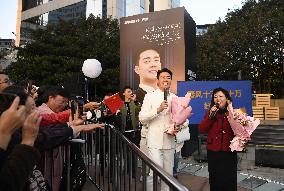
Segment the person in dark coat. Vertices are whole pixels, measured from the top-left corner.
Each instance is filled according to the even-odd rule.
[[[211,191],[237,191],[237,152],[231,152],[229,147],[230,143],[234,136],[233,132],[227,118],[227,110],[228,102],[231,102],[232,100],[227,90],[220,87],[213,90],[210,108],[209,110],[205,115],[202,121],[199,126],[199,132],[208,134],[207,141],[207,156],[208,160],[209,182]]]
[[[27,116],[26,113],[26,107],[22,105],[19,106],[20,98],[16,97],[10,107],[2,113],[0,118],[0,188],[6,191],[18,191],[24,189],[27,181],[32,172],[37,160],[39,157],[39,153],[33,146],[38,133],[39,125],[41,119],[37,113],[32,113]],[[21,143],[16,145],[11,152],[7,152],[7,148],[13,133],[22,126],[22,137]]]

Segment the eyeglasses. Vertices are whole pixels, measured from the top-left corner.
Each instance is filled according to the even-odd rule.
[[[0,82],[0,84],[4,84],[5,83],[10,84],[12,82],[8,79],[4,79],[4,81]]]

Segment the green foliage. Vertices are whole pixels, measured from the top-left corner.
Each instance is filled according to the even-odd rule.
[[[254,0],[249,0],[244,3],[242,8],[228,13],[224,21],[219,21],[209,29],[207,33],[197,38],[198,76],[199,80],[237,80],[238,71],[241,71],[242,76],[242,80],[251,80],[253,83],[253,89],[258,93],[272,93],[277,97],[282,97],[284,93],[283,87],[284,83],[283,63],[284,59],[284,0],[260,0],[257,2]]]
[[[99,96],[103,96],[105,93],[118,91],[119,83],[119,38],[119,32],[118,21],[110,18],[102,18],[91,16],[87,19],[83,18],[76,22],[68,22],[61,20],[57,25],[49,25],[44,29],[39,29],[35,31],[31,31],[33,41],[22,48],[23,47],[18,48],[17,62],[11,64],[6,70],[9,75],[14,81],[19,82],[29,79],[35,81],[37,85],[52,84],[56,85],[63,84],[64,80],[77,76],[83,72],[81,70],[84,60],[94,58],[101,62],[103,70],[101,75],[96,79],[91,79],[90,83],[96,82],[96,92]]]

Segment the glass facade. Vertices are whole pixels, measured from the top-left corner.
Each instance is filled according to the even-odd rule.
[[[43,23],[46,25],[47,23],[52,24],[57,23],[59,19],[61,19],[67,21],[75,21],[82,17],[86,17],[86,8],[87,6],[86,1],[84,1],[68,6],[62,8],[49,12],[47,17],[43,17],[43,19],[47,19],[47,21]]]
[[[22,0],[22,11],[24,11],[38,6],[49,2],[53,0]]]
[[[86,5],[87,7],[86,1],[81,1],[81,2],[74,4],[45,13],[38,16],[27,19],[21,22],[21,30],[20,28],[21,39],[24,40],[29,41],[31,38],[29,31],[32,30],[36,30],[36,29],[45,27],[48,24],[53,24],[57,23],[60,19],[68,21],[75,21],[81,18],[82,17],[86,17]]]
[[[20,33],[21,37],[16,41],[30,39],[29,32],[30,28],[34,30],[45,26],[48,24],[52,24],[57,23],[60,19],[68,21],[75,21],[82,17],[88,17],[91,13],[95,16],[105,17],[110,15],[114,18],[118,18],[122,17],[129,16],[146,13],[147,11],[154,12],[154,4],[155,0],[82,0],[75,4],[71,4],[71,1],[65,0],[22,0],[22,11],[28,19],[21,21],[20,29]],[[168,8],[172,8],[180,6],[180,0],[160,0],[162,8],[166,3]],[[25,12],[30,9],[34,8],[41,5],[49,8],[52,6],[54,6],[52,11],[45,13],[39,12],[46,9],[39,10],[39,9],[30,12]],[[62,5],[63,1],[67,6],[60,8]],[[43,5],[48,3],[52,3],[49,5]],[[33,15],[30,17],[27,15]],[[111,6],[116,5],[113,7]]]
[[[146,12],[145,7],[145,0],[125,0],[124,3],[125,7],[124,8],[124,16],[130,16],[138,14],[142,14]]]
[[[180,0],[171,0],[171,8],[181,7],[180,6]]]
[[[86,15],[88,18],[90,14],[93,14],[94,16],[105,17],[107,14],[107,10],[106,12],[107,6],[107,0],[87,0]]]

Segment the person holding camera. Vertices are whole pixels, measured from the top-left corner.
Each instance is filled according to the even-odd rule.
[[[73,129],[74,136],[78,135],[80,131],[88,131],[88,128],[93,129],[94,125],[98,127],[103,127],[103,124],[95,124],[81,125],[85,122],[78,115],[73,121],[67,122],[69,117],[71,113],[71,110],[66,110],[69,100],[70,94],[64,88],[57,86],[44,86],[42,93],[40,90],[39,94],[38,103],[42,104],[36,109],[47,123],[45,124],[49,124],[52,122],[59,124],[66,124]],[[44,175],[47,181],[50,183],[52,182],[52,190],[57,191],[60,189],[61,178],[63,169],[63,165],[62,150],[59,146],[51,151],[45,153],[45,161],[46,167],[45,165]],[[94,107],[94,108],[99,106],[95,104],[91,103],[87,105],[90,108]],[[83,108],[80,108],[81,112]],[[54,172],[51,172],[53,168]],[[76,130],[79,130],[77,133]],[[82,107],[84,103],[82,103]]]
[[[230,142],[233,138],[234,134],[229,123],[226,115],[227,111],[228,102],[231,102],[232,100],[228,91],[220,87],[213,90],[211,101],[210,109],[205,115],[202,121],[199,126],[199,131],[202,133],[208,133],[207,142],[207,157],[208,161],[209,181],[211,191],[237,191],[237,152],[231,152],[231,149],[229,148]]]
[[[139,147],[140,137],[140,130],[138,127],[139,123],[138,114],[139,116],[140,106],[136,103],[135,98],[135,93],[134,95],[130,86],[126,86],[123,88],[124,106],[123,106],[119,108],[120,123],[120,127],[121,131],[124,135],[126,137],[133,143],[138,147]],[[135,177],[136,175],[137,162],[137,158],[133,154],[132,161],[132,176]],[[130,166],[128,163],[128,170]]]
[[[124,104],[125,105],[119,108],[121,125],[120,123],[121,132],[128,138],[128,139],[139,147],[139,143],[140,139],[139,138],[140,132],[138,128],[138,125],[139,121],[138,116],[140,109],[139,105],[136,103],[135,98],[135,94],[133,94],[131,87],[127,86],[126,85],[123,89]]]
[[[102,128],[105,124],[94,124],[80,125],[73,123],[59,123],[55,124],[45,127],[39,127],[39,131],[34,142],[35,147],[40,151],[46,151],[54,148],[58,148],[58,146],[65,144],[71,139],[82,131],[89,131],[93,130],[97,128]],[[24,88],[19,86],[9,86],[3,90],[3,93],[11,95],[16,95],[20,97],[20,104],[19,108],[24,107],[26,116],[32,114],[35,110],[35,104],[33,99],[29,96]],[[23,135],[34,135],[32,134],[26,134],[23,128],[18,128],[13,134],[9,143],[7,151],[9,154],[14,149],[16,145],[24,141]],[[0,114],[5,113],[5,110],[8,109],[12,102],[11,99],[4,99],[0,101]],[[26,185],[28,186],[30,185],[32,186],[35,184],[30,182]],[[49,167],[53,167],[53,163],[51,163]],[[13,122],[15,120],[10,120]],[[51,189],[55,190],[54,188]],[[21,189],[16,189],[19,190]]]

